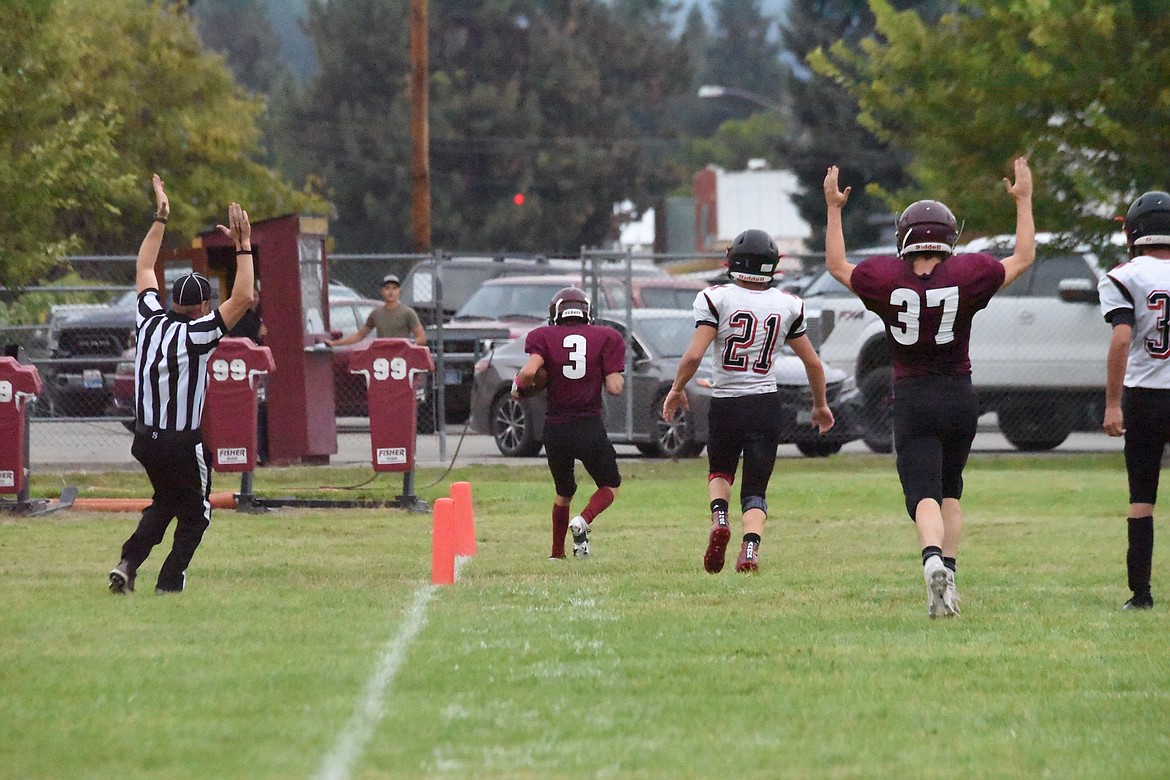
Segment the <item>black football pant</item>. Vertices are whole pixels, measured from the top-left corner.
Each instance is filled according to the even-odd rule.
[[[575,461],[580,460],[586,471],[598,487],[618,488],[622,482],[617,462],[615,449],[609,439],[601,417],[593,416],[562,423],[545,423],[544,442],[547,461],[558,496],[572,498],[576,492]]]
[[[145,468],[153,489],[152,503],[144,510],[137,528],[122,547],[122,558],[130,563],[129,572],[132,578],[139,567],[162,540],[172,519],[177,518],[172,549],[159,571],[157,590],[175,592],[183,590],[186,570],[211,520],[210,491],[211,458],[199,431],[173,432],[137,428],[131,453]]]
[[[977,430],[979,401],[972,387],[970,375],[955,376],[931,376],[902,380],[895,383],[893,416],[896,463],[909,516],[915,520],[917,504],[923,499],[930,498],[941,504],[943,498],[961,499],[963,490],[963,474]]]

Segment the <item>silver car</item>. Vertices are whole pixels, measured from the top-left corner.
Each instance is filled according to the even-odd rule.
[[[620,396],[603,395],[604,415],[611,442],[632,444],[647,455],[675,458],[699,456],[706,444],[708,412],[711,395],[709,360],[706,356],[695,378],[685,387],[691,409],[669,421],[661,419],[662,404],[696,324],[690,311],[674,309],[633,309],[633,336],[629,339],[625,388]],[[475,431],[492,435],[501,453],[508,456],[533,456],[541,451],[546,398],[545,393],[519,401],[510,396],[511,381],[527,359],[522,337],[498,347],[476,364],[471,403],[471,425]],[[781,443],[794,443],[802,453],[813,458],[837,453],[845,443],[862,437],[857,422],[861,399],[853,382],[844,372],[826,367],[829,403],[837,422],[830,432],[821,436],[811,424],[811,396],[802,362],[785,346],[778,355],[777,372],[778,388],[785,406]],[[625,335],[627,327],[622,319],[599,318],[596,323],[613,327]]]

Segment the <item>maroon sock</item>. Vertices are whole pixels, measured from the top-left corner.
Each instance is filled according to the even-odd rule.
[[[614,500],[614,496],[612,490],[608,487],[599,487],[590,498],[586,508],[582,511],[581,515],[587,522],[591,524],[596,516],[602,512],[612,504]]]
[[[551,557],[565,558],[565,540],[570,519],[568,506],[560,506],[554,504],[552,512],[552,548]]]

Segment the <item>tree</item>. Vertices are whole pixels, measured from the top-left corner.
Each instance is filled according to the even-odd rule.
[[[80,69],[81,52],[73,40],[54,25],[54,8],[48,5],[12,4],[0,8],[0,107],[0,190],[5,193],[4,208],[0,209],[0,274],[5,285],[19,286],[31,283],[50,265],[81,245],[77,235],[60,229],[63,215],[80,208],[110,208],[120,188],[129,188],[129,180],[119,167],[114,140],[119,120],[114,110],[101,106],[83,109],[73,106],[70,91],[57,76]]]
[[[171,236],[188,236],[221,219],[231,199],[246,204],[254,219],[303,210],[323,210],[324,201],[295,189],[255,160],[260,154],[257,121],[264,109],[263,102],[240,91],[220,57],[203,53],[182,4],[117,0],[96,4],[75,0],[46,2],[6,4],[0,10],[0,139],[0,183],[9,195],[0,216],[6,241],[0,251],[6,283],[26,284],[47,274],[66,252],[132,253],[140,240],[151,212],[149,173],[157,172],[169,183],[172,196]]]
[[[197,23],[197,32],[204,48],[222,55],[240,85],[255,93],[267,94],[276,91],[284,81],[293,78],[291,67],[281,57],[281,42],[272,25],[265,0],[201,0],[190,4],[191,12]]]
[[[781,42],[773,33],[777,21],[762,13],[760,0],[714,0],[715,28],[709,42],[706,57],[706,83],[738,88],[760,96],[775,104],[780,104],[786,100],[785,80],[787,75],[780,59],[783,49]],[[760,106],[741,99],[738,105],[728,98],[724,117],[743,118],[760,110]]]
[[[1140,3],[1127,0],[1055,0],[1043,3],[1005,3],[969,0],[939,25],[926,25],[917,13],[896,11],[887,0],[871,0],[878,35],[854,47],[842,42],[811,57],[815,70],[840,82],[859,101],[861,122],[880,138],[910,153],[913,184],[895,191],[872,188],[892,206],[926,195],[943,200],[981,232],[1010,232],[1015,214],[999,183],[1014,156],[1029,153],[1036,176],[1035,210],[1039,227],[1098,239],[1117,231],[1112,219],[1139,191],[1168,187],[1166,161],[1170,148],[1170,126],[1164,121],[1170,100],[1164,77],[1170,72],[1170,17],[1164,3]]]
[[[432,245],[459,249],[575,252],[583,245],[606,245],[614,236],[612,203],[628,199],[649,206],[684,175],[668,159],[676,144],[671,117],[662,109],[668,99],[690,89],[684,53],[671,36],[666,2],[631,0],[610,4],[596,0],[521,0],[509,3],[433,0],[429,10]],[[280,128],[282,164],[300,173],[317,175],[326,183],[338,210],[337,243],[351,251],[410,247],[410,148],[406,3],[402,0],[335,0],[312,3],[307,27],[317,47],[320,70],[301,97],[288,106]]]
[[[842,181],[872,183],[888,191],[897,191],[910,183],[906,170],[910,157],[906,151],[880,139],[858,122],[858,101],[833,80],[808,68],[807,59],[811,52],[838,42],[854,48],[874,31],[874,18],[865,0],[793,0],[780,33],[789,54],[789,97],[792,119],[787,147],[787,162],[802,184],[803,193],[792,198],[812,229],[811,246],[823,247],[825,205],[821,186],[828,165],[837,164],[841,169]],[[847,245],[861,247],[878,243],[893,226],[894,218],[886,202],[856,186],[842,220]],[[939,2],[901,2],[901,7],[913,7],[935,22],[940,14]]]

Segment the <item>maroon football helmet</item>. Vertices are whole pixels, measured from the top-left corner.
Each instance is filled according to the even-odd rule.
[[[583,291],[574,287],[567,287],[558,291],[552,298],[549,308],[549,324],[561,324],[565,319],[577,318],[585,322],[591,322],[591,304],[589,299]]]
[[[896,225],[897,231],[898,253],[901,258],[911,253],[926,252],[952,254],[959,235],[960,230],[955,216],[945,204],[932,200],[920,200],[909,205],[899,216]]]

